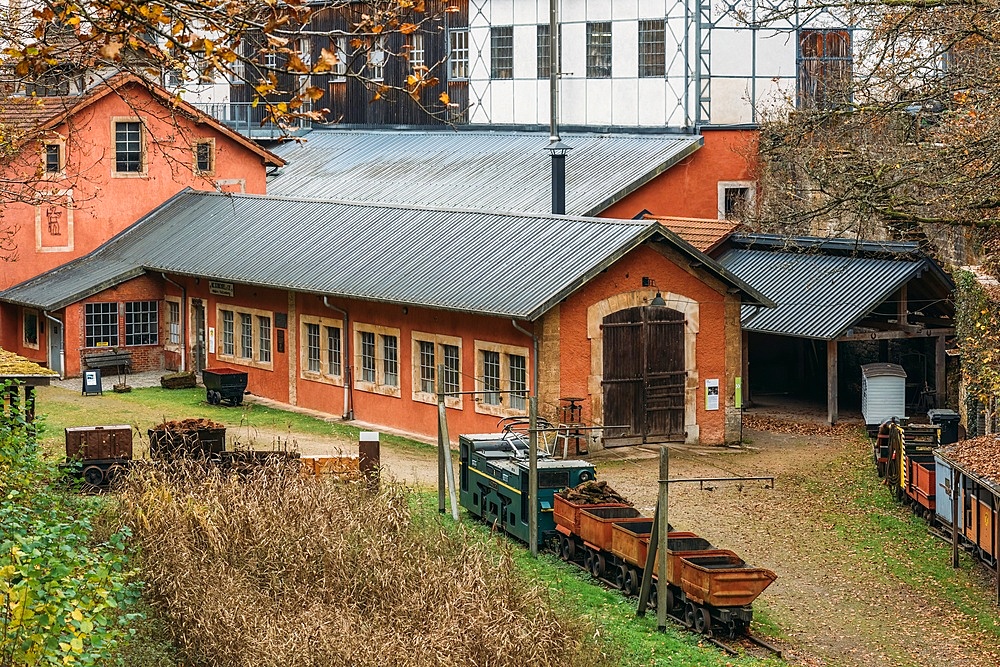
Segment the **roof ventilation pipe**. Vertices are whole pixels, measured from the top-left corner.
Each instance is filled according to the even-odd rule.
[[[187,345],[186,326],[186,308],[187,304],[186,291],[185,287],[167,277],[165,273],[161,272],[161,275],[165,281],[175,286],[181,290],[182,299],[180,313],[180,371],[186,372],[186,349]]]
[[[534,333],[527,330],[520,326],[516,320],[512,319],[511,321],[514,328],[520,332],[532,338],[533,342],[533,356],[534,358],[532,366],[532,392],[537,398],[538,394],[539,366],[539,339]]]
[[[351,364],[347,361],[351,359],[349,342],[351,337],[348,334],[348,314],[346,310],[336,307],[330,303],[327,296],[323,296],[323,302],[324,306],[342,315],[343,327],[342,326],[343,346],[343,352],[344,402],[342,419],[347,420],[354,420],[353,408],[353,404],[351,400],[352,383],[351,376]]]

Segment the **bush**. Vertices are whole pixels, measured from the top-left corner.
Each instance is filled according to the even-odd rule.
[[[113,531],[105,540],[94,540],[92,520],[100,506],[76,497],[57,487],[57,468],[40,461],[33,428],[10,415],[0,419],[0,665],[93,665],[108,662],[134,617],[119,611],[137,600],[138,585],[132,581],[126,551],[127,530]]]
[[[410,507],[412,498],[403,488],[389,486],[375,494],[362,485],[318,480],[277,467],[259,469],[248,476],[227,475],[204,465],[175,462],[171,468],[153,464],[132,474],[122,496],[123,510],[141,546],[142,565],[151,603],[161,610],[188,664],[281,666],[288,665],[457,665],[594,664],[583,626],[554,612],[543,589],[518,574],[506,542],[487,544]]]

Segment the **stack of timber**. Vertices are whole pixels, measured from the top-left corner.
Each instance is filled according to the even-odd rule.
[[[557,494],[575,505],[615,504],[632,505],[634,504],[619,494],[604,481],[591,480],[583,483],[573,488],[565,488]]]

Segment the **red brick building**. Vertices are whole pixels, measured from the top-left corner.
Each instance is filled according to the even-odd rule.
[[[595,433],[605,445],[667,440],[716,443],[737,440],[736,381],[740,368],[740,304],[772,305],[770,301],[657,222],[435,209],[183,192],[90,255],[0,293],[5,311],[15,317],[31,309],[62,320],[83,351],[104,343],[113,348],[143,339],[167,359],[194,369],[223,366],[247,371],[250,391],[277,400],[427,435],[435,433],[437,368],[442,363],[449,422],[456,432],[494,431],[500,417],[525,413],[527,394],[538,392],[541,413],[555,419],[563,398],[579,398],[585,422],[606,427]],[[5,339],[0,345],[33,358],[44,358],[38,351]],[[79,361],[68,342],[65,363],[70,376],[79,371]],[[157,366],[139,353],[135,361],[138,368]],[[144,301],[155,288],[165,295],[161,302]],[[205,222],[212,221],[209,233],[191,234]],[[39,350],[46,349],[45,333],[39,336]]]

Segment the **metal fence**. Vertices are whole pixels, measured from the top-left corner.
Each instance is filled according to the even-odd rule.
[[[223,103],[196,103],[195,107],[223,123],[230,128],[250,138],[257,139],[278,139],[283,136],[300,134],[311,129],[311,120],[298,117],[284,119],[280,125],[270,120],[267,107],[262,104],[254,105],[248,102],[227,102]],[[309,110],[304,107],[303,111]]]

